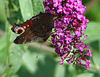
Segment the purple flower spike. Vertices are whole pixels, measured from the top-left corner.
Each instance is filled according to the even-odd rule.
[[[76,63],[77,64],[80,66],[85,66],[88,70],[90,67],[89,65],[91,61],[85,58],[88,56],[92,57],[91,51],[90,49],[86,49],[90,46],[86,44],[85,45],[83,41],[87,38],[87,35],[84,35],[83,31],[85,31],[87,27],[87,23],[90,21],[84,16],[83,15],[86,8],[87,7],[82,5],[82,0],[47,0],[43,2],[45,9],[46,7],[45,12],[48,12],[55,15],[54,30],[54,31],[51,35],[52,39],[51,37],[52,43],[53,43],[55,48],[55,52],[60,56],[62,60],[58,62],[61,64],[59,65],[63,65],[63,62],[66,60],[69,64],[72,63],[73,63],[73,67]],[[84,39],[80,39],[83,35]],[[77,56],[78,55],[80,56]]]

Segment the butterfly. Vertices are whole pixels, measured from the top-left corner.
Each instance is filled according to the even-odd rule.
[[[18,35],[14,41],[15,44],[22,44],[35,42],[42,41],[46,41],[50,35],[52,31],[52,29],[54,26],[54,20],[53,22],[54,15],[49,13],[44,13],[40,12],[38,15],[34,16],[29,20],[28,20],[25,22],[21,24],[14,24],[14,26],[10,29],[15,33],[20,34],[19,37]]]

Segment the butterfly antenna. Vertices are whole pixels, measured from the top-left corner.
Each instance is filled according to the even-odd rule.
[[[37,58],[38,58],[39,52],[39,50],[36,57]]]
[[[43,43],[41,43],[39,49],[40,50]],[[36,57],[37,58],[38,58],[39,52],[39,50]]]

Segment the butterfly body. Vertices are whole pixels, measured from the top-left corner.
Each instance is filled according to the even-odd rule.
[[[53,19],[54,15],[47,13],[39,13],[39,14],[33,17],[29,20],[28,20],[22,24],[17,25],[16,23],[11,29],[12,31],[18,34],[19,34],[21,35],[17,37],[14,41],[15,44],[21,44],[35,42],[44,40],[42,41],[46,41],[50,35],[53,27],[54,27],[54,23]]]

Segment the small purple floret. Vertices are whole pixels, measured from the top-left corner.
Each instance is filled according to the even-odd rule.
[[[73,63],[73,67],[76,63],[77,64],[80,66],[85,66],[88,70],[90,67],[89,65],[91,61],[85,58],[88,56],[92,57],[91,50],[86,48],[90,47],[89,46],[88,44],[84,44],[84,41],[87,37],[87,35],[84,35],[83,31],[85,31],[87,27],[87,23],[90,21],[83,15],[84,13],[86,8],[87,7],[82,5],[82,0],[47,0],[43,2],[45,9],[46,7],[45,11],[46,13],[48,12],[55,15],[54,30],[54,31],[51,35],[52,39],[51,37],[52,43],[53,43],[55,48],[55,52],[60,56],[62,60],[60,61],[59,61],[61,66],[62,64],[63,66],[63,62],[66,60],[69,64],[72,63]],[[84,37],[82,40],[81,37]]]

